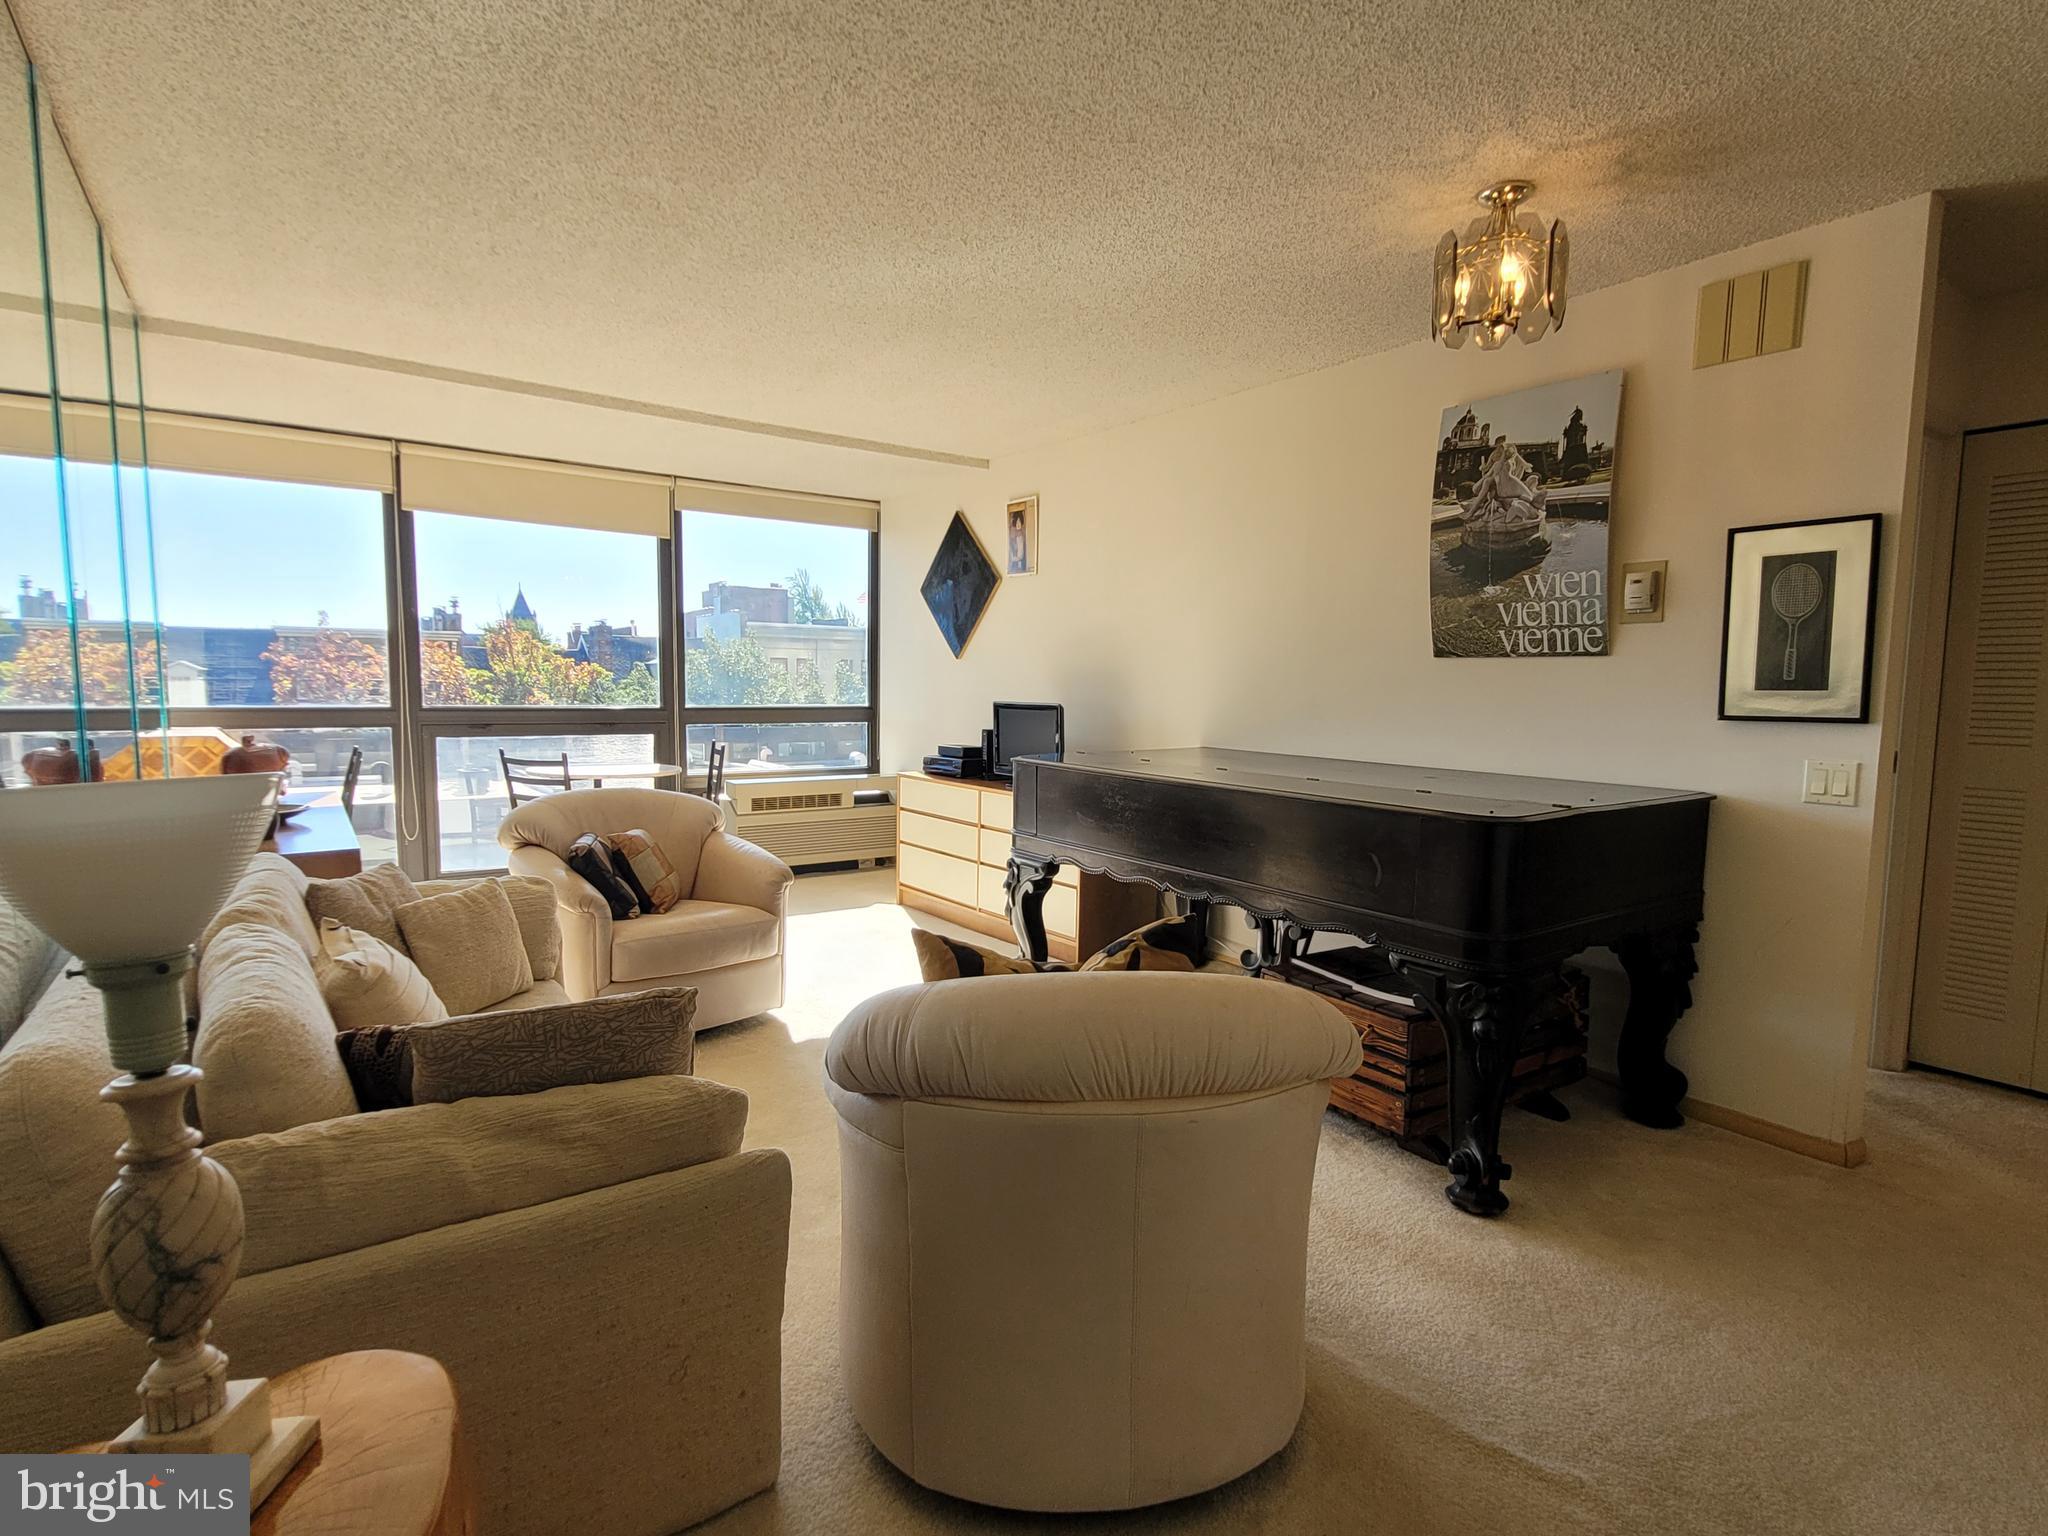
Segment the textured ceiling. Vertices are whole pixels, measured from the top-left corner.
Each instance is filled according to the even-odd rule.
[[[1397,345],[1424,333],[1428,251],[1482,183],[1513,173],[1539,182],[1538,210],[1571,222],[1578,292],[1929,189],[2024,182],[2048,169],[2048,28],[2040,0],[1686,5],[1664,0],[1382,0],[1378,3],[880,0],[844,5],[768,0],[349,0],[10,0],[140,306],[156,316],[830,433],[981,456],[1070,435]]]

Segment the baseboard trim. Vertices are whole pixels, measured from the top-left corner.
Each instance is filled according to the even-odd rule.
[[[1853,1170],[1868,1160],[1868,1147],[1862,1137],[1844,1142],[1833,1141],[1720,1105],[1688,1096],[1679,1106],[1683,1114],[1692,1119],[1831,1165]],[[1209,948],[1212,956],[1235,963],[1242,950],[1228,945],[1212,936]],[[1618,1081],[1613,1071],[1589,1066],[1587,1075],[1612,1086]]]
[[[1691,1118],[1822,1162],[1845,1168],[1856,1168],[1867,1160],[1869,1149],[1861,1137],[1844,1142],[1826,1139],[1710,1102],[1688,1097],[1681,1104],[1681,1111]]]

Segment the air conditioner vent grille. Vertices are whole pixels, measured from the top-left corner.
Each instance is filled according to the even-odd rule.
[[[799,810],[838,808],[849,803],[850,795],[845,791],[816,792],[748,796],[747,809],[752,813],[764,813]]]

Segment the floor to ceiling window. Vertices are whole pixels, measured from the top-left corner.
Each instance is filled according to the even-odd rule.
[[[427,864],[434,873],[502,868],[506,859],[496,835],[511,806],[505,759],[550,764],[578,788],[600,783],[677,788],[668,623],[668,480],[405,446],[401,482],[410,537],[409,590],[414,596],[419,758],[425,775],[422,837]]]
[[[416,877],[503,868],[498,831],[510,809],[505,758],[548,763],[573,784],[702,786],[712,742],[725,742],[729,777],[866,771],[876,759],[876,637],[869,610],[877,572],[875,505],[198,418],[151,416],[150,560],[126,569],[102,554],[67,572],[58,539],[16,539],[12,590],[0,589],[0,784],[21,783],[23,754],[75,729],[71,617],[76,616],[86,729],[107,777],[213,773],[244,735],[288,749],[290,789],[335,797],[359,753],[353,820],[367,863],[396,860]],[[52,499],[53,459],[0,451],[0,505]],[[74,517],[102,517],[117,481],[106,464],[64,465]],[[123,631],[125,606],[145,591],[157,623],[133,646]]]
[[[712,741],[725,741],[728,776],[868,770],[875,763],[875,635],[870,600],[876,582],[875,515],[872,505],[741,492],[679,482],[682,709],[687,755],[694,771],[702,773]]]

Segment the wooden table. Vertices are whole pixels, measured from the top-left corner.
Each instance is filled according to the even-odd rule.
[[[338,804],[315,803],[278,825],[274,838],[264,843],[263,849],[280,853],[312,878],[342,878],[362,871],[361,845],[345,810]]]
[[[321,1438],[254,1514],[251,1536],[473,1536],[477,1516],[454,1387],[443,1368],[428,1356],[378,1349],[333,1356],[271,1378],[272,1416],[317,1415]]]

